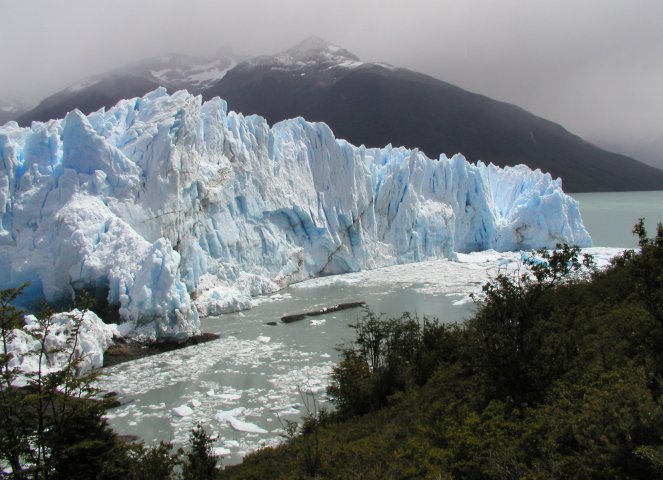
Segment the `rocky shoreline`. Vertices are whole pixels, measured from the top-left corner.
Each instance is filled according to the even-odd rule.
[[[107,368],[116,365],[141,358],[179,349],[217,339],[220,335],[212,333],[202,333],[192,337],[183,342],[170,342],[166,341],[162,342],[146,343],[135,342],[117,343],[111,346],[105,351],[104,356],[103,368]]]

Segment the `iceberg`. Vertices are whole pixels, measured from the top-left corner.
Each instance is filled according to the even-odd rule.
[[[180,417],[185,417],[190,416],[194,413],[193,412],[192,408],[187,405],[181,405],[181,406],[173,408],[172,410],[173,414]]]
[[[14,121],[0,127],[0,289],[31,282],[22,300],[25,304],[41,300],[54,304],[70,304],[81,291],[87,291],[117,309],[123,332],[134,338],[183,340],[199,331],[199,315],[213,315],[252,307],[252,298],[313,277],[364,270],[487,249],[514,250],[537,248],[564,242],[585,246],[592,245],[575,201],[563,193],[560,180],[523,166],[500,168],[482,163],[470,164],[460,155],[430,159],[417,149],[358,147],[335,137],[327,125],[296,118],[269,126],[264,118],[229,112],[223,99],[203,100],[182,90],[170,95],[162,87],[140,98],[120,101],[115,107],[86,115],[74,110],[63,119],[21,128]]]

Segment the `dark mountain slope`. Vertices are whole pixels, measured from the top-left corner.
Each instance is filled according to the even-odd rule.
[[[376,64],[364,64],[349,68],[324,64],[285,69],[264,60],[260,63],[243,63],[234,68],[218,83],[203,94],[207,98],[218,95],[228,101],[229,108],[247,114],[256,113],[267,118],[270,123],[297,116],[328,123],[337,136],[356,144],[379,147],[391,142],[395,146],[418,147],[430,156],[437,157],[440,153],[453,154],[461,151],[470,161],[482,160],[504,166],[524,163],[562,178],[566,191],[615,191],[663,189],[663,171],[650,167],[625,156],[607,152],[573,135],[557,124],[535,116],[515,106],[472,93],[425,75],[402,69],[395,69]]]
[[[18,123],[22,125],[28,125],[33,121],[47,121],[51,119],[62,118],[71,110],[78,109],[87,115],[103,107],[109,108],[115,105],[119,100],[141,96],[157,88],[158,84],[149,80],[133,75],[121,75],[117,74],[100,79],[80,88],[70,88],[57,93],[43,100],[38,106],[17,118]]]
[[[247,114],[256,113],[266,117],[271,124],[287,118],[302,116],[308,120],[327,122],[338,137],[369,146],[402,145],[423,150],[428,156],[462,153],[471,161],[483,160],[503,166],[522,163],[562,178],[565,190],[570,192],[593,191],[663,190],[663,172],[628,157],[603,150],[570,133],[557,124],[535,116],[515,106],[472,93],[429,76],[383,64],[362,62],[352,53],[317,38],[311,38],[278,55],[257,57],[237,65],[238,57],[228,50],[220,51],[210,58],[169,55],[145,60],[94,78],[49,97],[34,109],[16,118],[21,125],[63,117],[76,107],[86,113],[112,106],[121,99],[141,96],[160,85],[172,92],[183,87],[208,99],[217,96],[228,100],[229,108]]]
[[[173,54],[147,59],[83,81],[79,85],[67,88],[50,96],[33,109],[19,116],[14,116],[21,125],[28,125],[33,121],[45,121],[56,118],[64,118],[68,112],[76,108],[87,114],[103,107],[109,108],[115,105],[119,100],[142,96],[160,86],[164,86],[172,93],[180,89],[186,89],[194,94],[198,94],[218,81],[228,69],[236,65],[236,56],[228,49],[219,51],[212,57],[198,57]]]

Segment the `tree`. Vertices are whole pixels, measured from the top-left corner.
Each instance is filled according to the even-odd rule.
[[[212,447],[212,440],[200,423],[198,423],[195,428],[191,430],[189,441],[190,449],[186,454],[183,465],[183,478],[186,480],[201,480],[214,479],[217,472],[216,466],[218,458],[213,454]]]
[[[84,372],[82,363],[85,358],[79,348],[81,328],[88,310],[87,306],[70,314],[65,346],[55,347],[54,334],[62,328],[50,311],[45,311],[26,325],[24,312],[12,305],[27,285],[0,291],[0,334],[2,345],[0,356],[0,478],[3,470],[10,471],[8,477],[17,480],[41,480],[128,479],[210,479],[215,478],[217,458],[212,454],[212,441],[200,424],[191,432],[189,450],[185,455],[181,449],[174,451],[171,444],[163,443],[155,447],[147,447],[141,443],[129,443],[122,440],[111,429],[104,418],[106,403],[96,398],[99,392],[94,386],[99,371]],[[21,356],[31,367],[18,365]],[[182,465],[182,476],[175,468]]]
[[[438,362],[442,359],[447,335],[453,328],[441,325],[435,320],[425,319],[421,321],[407,313],[398,318],[384,318],[367,309],[356,324],[350,326],[356,331],[356,338],[348,347],[341,349],[342,360],[332,371],[332,383],[327,389],[337,408],[337,416],[349,417],[374,411],[385,406],[390,396],[411,386],[424,384],[436,368]]]
[[[0,420],[0,458],[11,468],[16,478],[22,478],[19,472],[22,468],[21,459],[23,452],[29,449],[28,438],[25,434],[26,429],[22,417],[17,409],[21,402],[20,393],[13,385],[19,373],[17,368],[11,366],[12,357],[8,353],[9,345],[16,338],[15,329],[20,328],[23,322],[21,312],[11,304],[21,293],[25,285],[17,288],[0,291],[0,331],[3,349],[0,355]]]
[[[78,348],[80,329],[85,317],[86,308],[71,317],[71,329],[67,332],[66,346],[56,349],[50,345],[55,324],[51,312],[44,312],[28,329],[24,324],[22,311],[10,304],[19,297],[27,285],[0,292],[0,333],[3,348],[0,360],[0,460],[11,468],[11,478],[20,479],[92,478],[100,469],[105,454],[116,446],[115,437],[103,417],[105,409],[103,403],[92,399],[98,392],[93,383],[99,374],[95,371],[82,374],[80,366],[83,359]],[[23,371],[17,363],[18,357],[12,352],[11,343],[20,339],[33,347],[22,355],[37,366],[33,371]],[[49,363],[57,356],[65,362],[58,369]]]
[[[538,401],[542,398],[543,390],[550,380],[549,376],[560,374],[556,371],[544,372],[532,367],[551,365],[562,369],[568,362],[564,359],[540,359],[541,354],[553,357],[563,356],[570,350],[563,344],[565,325],[558,325],[549,315],[551,306],[546,304],[545,299],[549,293],[575,279],[583,266],[593,271],[593,260],[589,254],[580,259],[580,248],[566,245],[558,245],[554,251],[541,250],[536,257],[531,256],[524,259],[525,270],[501,273],[482,287],[483,296],[478,313],[467,324],[472,337],[481,345],[472,350],[479,356],[475,360],[498,398],[510,397],[518,402]]]
[[[663,224],[659,222],[655,238],[649,238],[644,223],[644,219],[640,218],[633,230],[634,235],[638,235],[640,250],[640,254],[631,256],[629,264],[631,276],[637,285],[636,290],[647,309],[658,322],[663,325]]]

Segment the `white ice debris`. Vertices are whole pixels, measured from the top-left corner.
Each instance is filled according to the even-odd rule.
[[[113,342],[113,338],[118,335],[117,330],[117,325],[104,323],[97,315],[90,311],[82,311],[75,309],[69,312],[56,314],[50,317],[48,332],[45,343],[46,354],[42,359],[41,369],[43,374],[64,369],[69,361],[72,347],[74,351],[74,358],[78,358],[77,372],[83,373],[102,366],[104,352]],[[13,329],[13,337],[6,348],[9,355],[9,368],[18,367],[21,371],[27,373],[39,371],[39,359],[40,343],[34,335],[44,333],[43,322],[39,322],[33,315],[26,315],[24,329]],[[68,339],[76,323],[80,323],[76,344],[68,343]],[[4,353],[4,346],[0,346],[0,351]]]
[[[214,447],[212,450],[212,454],[217,457],[222,456],[230,455],[231,451],[229,449],[222,447]]]
[[[231,427],[235,430],[239,432],[262,434],[268,433],[268,431],[252,423],[246,422],[230,416],[227,420]]]
[[[266,441],[280,442],[278,431],[284,419],[300,421],[313,401],[319,406],[329,405],[324,387],[329,383],[336,356],[335,347],[345,330],[333,333],[331,327],[342,321],[327,322],[327,328],[314,329],[297,327],[289,334],[286,328],[275,330],[269,343],[258,342],[257,338],[264,328],[263,317],[258,316],[243,323],[243,338],[229,335],[182,350],[171,351],[110,367],[100,380],[99,387],[136,400],[111,411],[112,426],[124,434],[141,435],[155,426],[152,422],[161,422],[160,435],[152,441],[167,440],[183,446],[196,422],[202,422],[208,430],[218,435],[217,444],[232,450],[230,462],[234,462]],[[312,283],[322,287],[339,284],[343,277],[350,277],[358,292],[374,297],[383,292],[400,292],[406,289],[421,287],[425,294],[445,296],[455,299],[469,299],[470,293],[480,293],[482,284],[504,268],[516,268],[521,259],[520,252],[506,252],[487,251],[458,255],[458,261],[440,259],[343,275],[310,280],[298,285],[311,301],[316,293],[307,288]],[[229,421],[230,417],[252,423],[271,432],[261,434],[236,431]],[[622,249],[590,248],[582,252],[592,254],[600,265],[604,265]],[[179,417],[168,413],[175,407],[194,404],[192,399],[203,400],[190,417]],[[320,342],[320,349],[314,348],[299,335],[313,333],[324,341]],[[349,318],[344,324],[353,323]]]
[[[218,410],[215,416],[218,421],[222,422],[226,421],[231,418],[234,418],[242,414],[246,411],[246,407],[239,407],[229,410]]]
[[[522,166],[503,169],[482,163],[470,164],[460,155],[432,160],[416,149],[356,147],[335,137],[327,125],[293,118],[270,127],[264,118],[227,112],[226,103],[218,97],[206,102],[183,91],[170,95],[162,87],[142,97],[119,102],[115,107],[89,114],[73,111],[66,118],[21,128],[11,122],[0,128],[0,289],[32,282],[24,297],[25,302],[44,299],[50,302],[72,298],[76,291],[90,288],[120,310],[124,333],[149,339],[183,339],[199,331],[199,314],[210,315],[252,307],[251,298],[309,278],[454,255],[457,251],[530,249],[565,242],[586,246],[591,244],[576,202],[562,192],[560,181]]]
[[[192,408],[187,405],[181,405],[181,406],[173,408],[173,413],[178,416],[181,417],[186,417],[190,416],[194,413],[193,412]]]
[[[268,433],[267,430],[263,429],[252,423],[247,422],[238,418],[246,413],[246,407],[238,407],[231,410],[224,411],[222,410],[217,411],[215,416],[218,421],[224,423],[228,423],[231,427],[233,429],[239,432],[261,434]]]
[[[241,399],[242,395],[241,393],[225,393],[223,394],[217,394],[216,397],[217,398],[221,401],[228,402],[233,402],[237,400]]]

